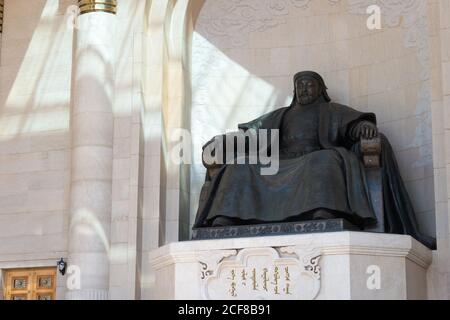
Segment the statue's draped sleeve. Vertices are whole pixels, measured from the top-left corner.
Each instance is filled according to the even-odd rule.
[[[355,124],[360,121],[370,121],[376,125],[376,117],[374,113],[363,113],[346,106],[334,103],[325,103],[320,105],[320,130],[323,131],[322,137],[325,137],[324,133],[326,132],[327,138],[323,142],[331,143],[333,145],[341,145],[344,143],[353,143],[356,141],[349,141],[350,137],[347,135],[347,131]],[[247,123],[239,124],[238,128],[245,131],[249,129],[281,129],[284,116],[289,109],[289,107],[285,107],[273,111]]]
[[[282,125],[283,118],[286,112],[288,111],[289,107],[284,107],[286,108],[281,108],[264,115],[254,120],[247,123],[239,124],[238,128],[245,131],[249,129],[256,129],[254,130],[263,129],[280,129]]]
[[[375,125],[377,124],[376,115],[373,113],[366,113],[358,111],[346,106],[334,103],[325,103],[320,106],[320,126],[319,130],[320,140],[323,148],[326,149],[337,146],[350,148],[356,142],[348,134],[349,130],[360,121],[367,121],[371,122]]]

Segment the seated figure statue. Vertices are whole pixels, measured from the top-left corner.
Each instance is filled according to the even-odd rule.
[[[364,230],[377,223],[370,197],[367,182],[359,148],[359,140],[378,138],[381,142],[381,168],[384,217],[384,230],[389,233],[409,234],[430,248],[436,248],[435,239],[420,233],[413,208],[400,174],[392,148],[385,136],[378,132],[375,114],[359,112],[349,107],[332,102],[327,93],[327,88],[321,76],[313,71],[303,71],[294,76],[294,98],[291,105],[274,111],[248,123],[239,125],[239,129],[244,132],[248,130],[279,129],[279,171],[274,175],[260,175],[261,164],[240,164],[206,165],[208,172],[201,196],[194,228],[286,222],[320,219],[343,218]],[[219,140],[212,139],[205,147]]]

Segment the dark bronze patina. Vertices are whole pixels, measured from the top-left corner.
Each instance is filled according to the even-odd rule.
[[[219,164],[205,165],[208,170],[202,191],[194,229],[194,238],[199,235],[230,234],[226,229],[231,227],[240,232],[261,228],[236,228],[240,226],[254,226],[280,223],[287,231],[286,223],[333,219],[344,220],[362,230],[410,235],[432,249],[436,246],[434,239],[420,233],[413,208],[400,174],[392,148],[387,138],[378,132],[375,114],[359,112],[349,107],[332,102],[327,93],[327,88],[321,76],[313,71],[303,71],[294,76],[294,99],[290,106],[276,110],[248,123],[239,125],[239,130],[279,129],[279,172],[274,176],[260,176],[260,164]],[[273,226],[271,230],[283,230]],[[216,141],[212,139],[205,147]]]

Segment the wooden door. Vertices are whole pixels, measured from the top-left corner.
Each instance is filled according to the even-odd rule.
[[[5,296],[6,300],[55,300],[56,282],[56,268],[37,268],[35,269],[21,269],[7,270],[5,276]]]

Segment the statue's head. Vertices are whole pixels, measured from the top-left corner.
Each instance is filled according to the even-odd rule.
[[[293,106],[297,103],[301,105],[307,105],[315,102],[321,98],[326,102],[330,102],[331,100],[327,93],[327,88],[322,77],[318,73],[311,71],[304,71],[297,73],[294,77],[294,100],[292,104]]]

